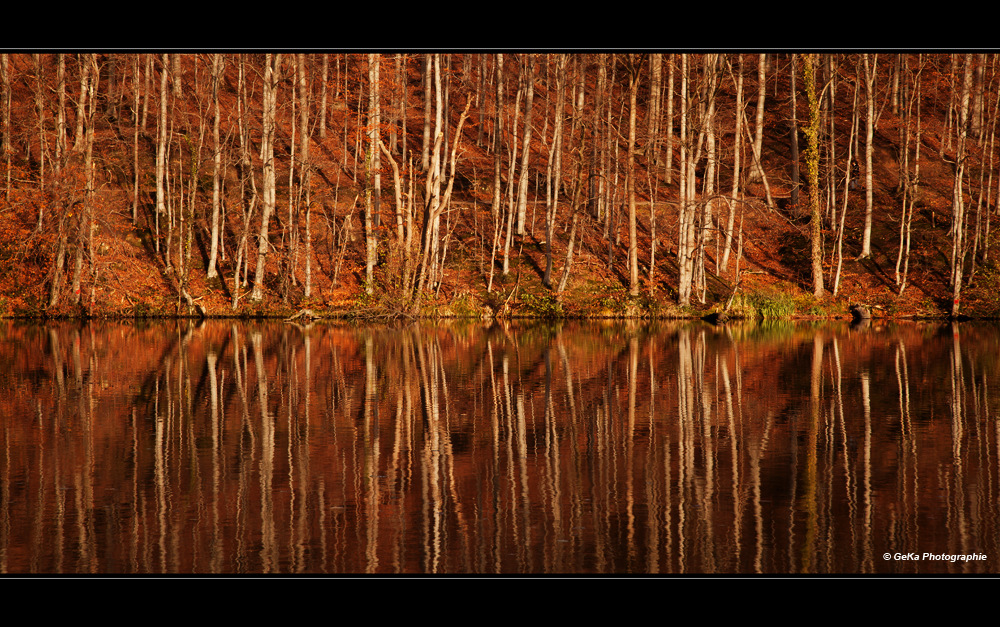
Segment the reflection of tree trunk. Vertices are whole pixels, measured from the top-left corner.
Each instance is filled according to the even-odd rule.
[[[265,369],[261,332],[255,331],[250,334],[254,355],[255,370],[258,392],[258,404],[260,411],[261,437],[261,455],[257,472],[260,478],[261,502],[261,547],[262,571],[268,572],[277,567],[277,546],[275,522],[274,489],[276,448],[276,429],[268,398],[268,375]]]
[[[863,466],[864,471],[863,484],[863,496],[864,510],[862,544],[862,563],[861,572],[869,573],[873,571],[872,523],[873,499],[872,476],[872,434],[870,388],[870,373],[866,370],[861,373],[862,399],[864,415]]]
[[[813,351],[810,384],[810,418],[808,426],[806,442],[806,469],[803,490],[803,508],[805,512],[805,536],[803,540],[800,572],[805,573],[814,572],[813,558],[816,553],[818,529],[818,493],[820,489],[818,474],[818,444],[822,402],[821,397],[823,352],[824,344],[822,336],[816,333],[813,338]],[[807,66],[812,66],[813,60],[809,58],[806,62]],[[811,77],[804,75],[807,85]]]

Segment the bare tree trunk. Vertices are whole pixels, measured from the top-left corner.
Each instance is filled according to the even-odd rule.
[[[265,63],[263,90],[263,106],[261,150],[263,165],[263,209],[259,234],[257,265],[251,299],[258,303],[263,297],[263,288],[265,272],[266,257],[269,251],[268,228],[270,218],[275,209],[275,182],[274,143],[275,131],[277,76],[281,55],[267,53]]]
[[[694,242],[694,207],[690,206],[693,194],[689,189],[693,176],[689,179],[688,170],[694,166],[688,154],[690,152],[687,121],[689,108],[688,95],[688,54],[681,54],[680,118],[680,170],[679,174],[680,186],[678,198],[679,206],[678,224],[679,222],[677,260],[679,273],[678,288],[678,304],[683,307],[689,305],[692,285],[692,269]]]
[[[524,58],[522,69],[522,79],[526,87],[526,100],[524,122],[524,132],[522,150],[522,159],[518,190],[517,213],[517,235],[524,237],[526,233],[526,209],[528,186],[530,173],[529,169],[530,147],[533,125],[534,65],[534,54],[528,53]]]
[[[514,194],[514,183],[517,164],[518,138],[518,114],[524,90],[523,83],[519,83],[519,87],[515,97],[514,118],[511,126],[513,134],[509,149],[508,170],[508,177],[506,193],[507,201],[507,208],[505,216],[505,232],[502,274],[506,277],[509,273],[510,250],[512,243],[515,225],[516,201]]]
[[[402,179],[399,167],[393,158],[390,151],[383,142],[379,139],[379,148],[383,154],[388,160],[393,172],[394,193],[395,201],[395,217],[397,234],[396,239],[398,245],[402,245],[404,241],[404,227],[403,216],[405,209],[403,200]]]
[[[494,224],[487,290],[491,293],[495,268],[495,258],[502,230],[501,226],[502,222],[501,172],[503,144],[502,110],[504,106],[503,97],[503,53],[497,53],[494,64],[496,85],[493,146],[494,156],[494,169],[493,192],[491,206],[491,213]]]
[[[575,179],[573,203],[573,211],[564,264],[563,268],[556,292],[557,298],[561,297],[567,285],[573,262],[574,249],[579,215],[580,211],[581,182],[580,180],[584,165],[581,153],[581,157],[577,163],[577,173]]]
[[[819,194],[819,152],[820,106],[816,91],[815,76],[816,54],[803,55],[803,78],[805,83],[809,108],[809,125],[806,132],[807,138],[807,150],[806,157],[808,172],[809,196],[811,216],[811,237],[813,285],[814,298],[821,299],[824,294],[824,279],[822,265],[823,258],[821,224],[822,219]]]
[[[418,280],[417,293],[421,292],[429,277],[433,282],[433,270],[430,266],[436,258],[438,227],[441,210],[441,175],[443,168],[441,164],[441,154],[443,138],[443,111],[440,64],[440,54],[433,54],[435,103],[436,108],[434,135],[435,139],[433,149],[429,154],[429,166],[426,183],[424,217],[421,241],[422,250]]]
[[[0,150],[3,154],[5,161],[6,182],[5,187],[5,200],[9,200],[9,196],[11,184],[11,156],[12,150],[11,137],[11,110],[12,96],[9,57],[9,53],[1,53],[0,58],[0,94],[2,98],[2,110],[0,114],[2,118],[2,144],[0,144]]]
[[[979,62],[976,67],[975,78],[975,82],[972,89],[972,98],[970,118],[970,131],[975,138],[980,139],[982,134],[983,118],[984,109],[983,104],[984,100],[985,74],[986,56],[984,52],[977,55]]]
[[[167,92],[168,70],[168,55],[163,53],[162,58],[160,95],[158,123],[156,174],[156,197],[155,228],[156,232],[155,245],[156,252],[160,254],[160,216],[166,213],[165,171],[167,139]]]
[[[705,262],[708,239],[715,234],[713,210],[715,199],[715,185],[717,174],[717,166],[715,132],[715,95],[717,87],[717,74],[718,54],[707,54],[703,56],[704,74],[705,78],[702,84],[703,92],[700,107],[701,115],[699,137],[695,155],[699,155],[703,137],[706,141],[706,152],[707,162],[704,175],[703,196],[700,226],[697,231],[693,283],[698,289],[699,300],[703,305],[706,301],[707,281],[707,274]],[[695,184],[694,169],[689,169],[690,193],[693,202]]]
[[[764,177],[764,173],[762,163],[762,149],[764,118],[766,75],[766,54],[759,54],[758,65],[758,94],[755,129],[755,135],[753,147],[756,167],[751,177],[755,181],[760,180]]]
[[[629,99],[630,107],[626,170],[626,184],[628,201],[629,239],[629,247],[628,251],[629,265],[630,296],[634,298],[639,295],[638,266],[637,237],[637,223],[635,189],[635,151],[637,107],[637,95],[642,56],[636,55],[629,55]]]
[[[494,140],[493,144],[494,156],[494,170],[493,191],[491,207],[491,213],[496,221],[499,215],[501,204],[501,159],[503,147],[502,135],[503,83],[503,53],[497,53],[495,64],[496,82],[494,124]]]
[[[154,54],[143,54],[145,71],[144,72],[144,80],[143,95],[144,93],[140,126],[144,133],[147,125],[147,120],[151,90],[150,89],[150,84],[152,77],[154,62]]]
[[[1000,111],[1000,92],[998,92],[997,97],[994,101],[994,106],[989,123],[990,128],[989,147],[989,161],[988,168],[989,176],[986,184],[987,188],[986,208],[993,206],[994,152],[996,133],[996,128]],[[989,208],[986,213],[982,259],[983,264],[987,263],[991,243],[990,239],[991,217],[993,213]],[[996,61],[996,56],[992,60],[992,64],[995,69]]]
[[[877,53],[869,64],[869,54],[863,54],[863,60],[864,64],[867,108],[866,149],[865,155],[866,163],[866,210],[861,252],[859,259],[869,257],[871,253],[871,234],[873,211],[873,166],[872,159],[874,147],[873,141],[874,123],[874,83],[878,57]]]
[[[903,160],[901,165],[903,182],[903,191],[899,249],[895,269],[895,278],[898,289],[898,295],[902,295],[907,285],[908,272],[912,237],[912,219],[916,196],[918,192],[920,147],[922,142],[920,118],[921,77],[923,56],[919,54],[921,67],[913,79],[915,85],[911,90],[903,111],[905,131],[903,146]],[[914,172],[910,174],[910,148],[911,142],[915,143]],[[912,110],[915,102],[917,109],[915,134],[910,132],[913,118]],[[907,64],[907,77],[910,73],[908,61]]]
[[[60,195],[61,213],[58,223],[58,240],[57,251],[53,269],[53,278],[51,284],[48,304],[49,308],[55,307],[58,303],[61,293],[68,236],[67,230],[67,216],[73,209],[74,205],[67,202],[67,191],[63,182],[59,181],[57,185],[63,189],[57,190]]]
[[[729,201],[729,213],[726,230],[724,250],[720,264],[721,271],[727,270],[732,245],[736,206],[740,201],[740,190],[742,141],[743,101],[743,74],[744,66],[743,55],[740,53],[738,74],[734,79],[736,90],[736,107],[734,159],[732,189]],[[730,73],[732,68],[730,63]]]
[[[94,175],[93,150],[94,132],[93,128],[95,108],[94,98],[96,90],[96,83],[99,75],[95,53],[88,53],[85,61],[81,57],[81,63],[88,67],[88,71],[94,73],[93,79],[88,81],[86,97],[90,103],[84,110],[85,117],[82,149],[83,153],[83,162],[86,182],[84,207],[79,216],[79,229],[73,283],[73,302],[78,305],[81,301],[81,291],[83,256],[86,249],[89,261],[91,279],[89,305],[93,306],[96,274],[96,268],[93,248],[94,214]]]
[[[218,94],[223,67],[222,54],[214,53],[212,57],[212,87],[214,112],[213,129],[214,150],[213,167],[213,184],[210,257],[207,272],[207,278],[214,278],[218,276],[217,263],[219,236],[220,195],[221,152],[220,137],[220,123],[221,117]]]
[[[36,53],[33,56],[35,75],[35,107],[38,124],[39,142],[39,189],[44,189],[45,185],[45,155],[47,151],[45,132],[45,109],[42,84],[43,84],[43,70],[40,54]],[[39,211],[38,226],[40,231],[43,217],[43,211]]]
[[[430,153],[432,140],[431,136],[432,96],[432,69],[433,55],[429,54],[425,54],[425,65],[423,81],[424,99],[424,119],[423,138],[421,162],[421,170],[426,173],[430,165]]]
[[[243,217],[233,274],[232,309],[237,310],[242,289],[246,284],[247,268],[249,264],[248,240],[250,233],[252,219],[258,198],[257,187],[253,172],[249,149],[249,129],[244,116],[249,113],[246,90],[245,71],[245,55],[239,55],[238,73],[237,116],[240,150],[239,168],[241,205]]]
[[[960,299],[963,280],[967,233],[964,199],[964,175],[966,164],[966,145],[968,133],[970,97],[972,78],[972,54],[965,54],[965,68],[960,97],[960,110],[958,124],[958,142],[956,152],[956,169],[953,188],[951,272],[953,299],[950,316],[957,317],[960,309]]]
[[[454,137],[450,160],[450,168],[447,185],[443,194],[440,193],[441,177],[445,166],[441,164],[443,132],[437,130],[435,145],[431,161],[431,174],[434,178],[428,180],[428,202],[426,206],[422,239],[423,245],[417,291],[422,291],[425,284],[429,284],[432,289],[438,288],[443,280],[444,254],[439,261],[435,259],[437,252],[438,227],[441,214],[447,210],[449,206],[455,180],[458,146],[461,140],[462,130],[473,102],[470,98],[462,113]],[[435,70],[436,102],[438,109],[438,122],[440,119],[442,104],[440,96],[440,67],[439,56],[435,55]],[[435,271],[433,267],[435,263],[438,267]]]
[[[791,108],[790,123],[791,155],[791,195],[790,199],[793,215],[799,217],[805,213],[800,205],[799,193],[800,181],[799,158],[798,127],[797,115],[796,54],[791,54],[790,59],[791,94],[790,103]]]
[[[322,53],[322,73],[320,93],[319,132],[319,136],[322,140],[326,138],[327,124],[327,112],[328,90],[327,86],[329,75],[329,55],[326,53]]]
[[[139,194],[139,148],[140,112],[141,78],[140,65],[141,55],[136,54],[133,75],[133,105],[134,127],[133,160],[133,190],[132,219],[133,225],[137,227]],[[63,115],[64,82],[62,53],[59,59],[60,64],[58,78],[60,97],[58,129],[57,134],[57,164],[61,155],[60,141],[64,141],[64,122]]]
[[[181,56],[178,52],[171,55],[172,66],[171,70],[173,94],[173,98],[180,98],[182,95],[182,77]]]
[[[84,136],[84,122],[86,115],[86,109],[89,74],[90,69],[89,64],[84,62],[83,55],[78,55],[78,62],[80,69],[80,96],[77,103],[76,126],[73,149],[76,152],[81,152],[84,148],[85,137]]]
[[[672,173],[673,153],[673,139],[674,89],[674,80],[675,54],[670,54],[667,93],[667,108],[666,153],[666,162],[665,166],[666,178],[666,182],[668,185],[672,184],[673,172]]]
[[[299,187],[298,202],[301,206],[304,195],[306,228],[305,239],[305,275],[304,294],[305,298],[310,298],[312,290],[312,274],[311,270],[312,248],[311,225],[311,179],[309,109],[309,87],[306,75],[306,61],[304,53],[299,53],[297,58],[298,82],[300,102],[299,122],[300,126]]]
[[[644,147],[644,153],[652,158],[653,163],[657,162],[659,150],[659,144],[658,140],[661,103],[662,79],[662,54],[654,53],[649,56],[650,68],[650,89],[647,114],[646,143]]]
[[[848,144],[847,162],[848,166],[844,181],[843,202],[838,230],[836,239],[837,267],[833,280],[832,295],[837,296],[843,259],[843,237],[850,189],[853,176],[851,165],[855,157],[855,148],[859,122],[859,114],[857,105],[858,99],[858,85],[854,84],[852,118],[852,126]]]
[[[407,136],[407,122],[408,84],[407,55],[403,54],[401,59],[400,68],[401,76],[400,80],[399,111],[401,122],[400,142],[401,144],[400,153],[401,163],[405,166],[410,161]]]
[[[378,226],[377,216],[379,211],[378,193],[379,177],[377,173],[377,164],[380,153],[377,146],[379,134],[378,129],[379,124],[378,103],[380,54],[368,54],[369,69],[368,144],[365,163],[366,167],[365,240],[366,244],[366,277],[365,292],[370,295],[374,290],[374,268],[377,261],[377,242],[374,228]]]
[[[836,176],[836,118],[835,112],[836,106],[836,80],[835,55],[826,55],[824,66],[829,88],[824,105],[826,108],[828,127],[827,137],[829,142],[826,156],[827,166],[827,178],[829,217],[831,231],[836,229],[837,201],[836,187],[837,183]]]
[[[594,95],[595,101],[592,118],[591,148],[588,181],[588,208],[592,218],[602,220],[605,210],[602,193],[604,183],[603,178],[602,158],[603,146],[603,132],[602,125],[604,118],[603,110],[605,106],[606,80],[605,64],[602,55],[596,55],[598,65],[597,88]]]
[[[562,173],[562,163],[561,159],[563,135],[563,110],[564,106],[567,60],[567,54],[559,55],[556,80],[557,86],[557,92],[553,140],[553,157],[549,159],[551,164],[554,160],[554,186],[553,195],[547,208],[546,223],[546,265],[543,282],[548,287],[552,287],[551,277],[553,268],[552,251],[552,241],[555,236],[555,224],[560,192]]]

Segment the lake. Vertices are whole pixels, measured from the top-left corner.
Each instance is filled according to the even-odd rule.
[[[450,574],[995,573],[1000,571],[1000,325],[983,323],[879,322],[855,328],[843,322],[748,322],[716,327],[702,322],[430,322],[373,326],[321,322],[310,326],[258,321],[53,322],[46,324],[0,320],[0,573]]]

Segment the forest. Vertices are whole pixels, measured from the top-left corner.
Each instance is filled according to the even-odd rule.
[[[994,317],[1000,313],[994,220],[1000,177],[994,177],[1000,89],[996,55],[983,53],[501,53],[145,53],[48,52],[0,54],[0,317],[292,316],[379,318],[430,316],[519,317],[689,317],[715,313],[738,317],[843,316],[858,303],[885,317]]]

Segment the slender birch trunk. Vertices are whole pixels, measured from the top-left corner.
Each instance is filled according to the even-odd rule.
[[[251,300],[257,302],[262,301],[266,263],[270,245],[268,237],[269,221],[275,209],[275,190],[276,184],[274,154],[274,146],[276,111],[277,76],[281,55],[268,53],[265,60],[263,91],[262,135],[261,148],[263,183],[263,206],[259,236],[257,264]]]
[[[964,184],[969,117],[970,97],[972,78],[972,54],[965,54],[965,68],[961,91],[959,116],[957,132],[958,138],[956,153],[956,168],[953,187],[952,224],[951,275],[952,298],[951,317],[957,317],[960,310],[960,301],[967,244],[967,229],[965,213]]]
[[[868,258],[871,253],[871,235],[873,211],[873,163],[872,159],[874,147],[873,139],[874,127],[874,104],[875,96],[874,91],[875,77],[878,55],[874,55],[870,63],[868,54],[863,54],[865,78],[867,108],[866,131],[866,147],[865,151],[866,169],[866,209],[861,253],[859,259]]]
[[[207,272],[208,279],[218,277],[217,264],[219,241],[220,192],[221,159],[220,128],[221,112],[220,114],[218,93],[223,67],[222,54],[212,54],[212,88],[214,113],[213,126],[213,182],[211,232],[210,257]]]
[[[553,155],[550,159],[550,163],[554,162],[554,187],[551,200],[547,208],[546,223],[546,265],[543,282],[546,286],[551,288],[552,282],[553,261],[552,256],[552,241],[555,236],[555,228],[562,174],[562,162],[561,158],[563,137],[563,112],[565,97],[565,91],[567,60],[567,54],[559,55],[556,79],[557,87],[553,141]]]
[[[155,248],[158,255],[160,252],[160,216],[166,214],[166,191],[165,187],[167,132],[167,107],[168,55],[163,53],[162,59],[160,92],[159,97],[159,108],[157,141],[156,174]]]
[[[637,106],[637,95],[641,61],[641,55],[630,55],[629,92],[629,129],[627,150],[626,173],[626,181],[628,208],[629,232],[629,247],[628,251],[629,269],[630,296],[634,298],[639,295],[638,263],[637,223],[635,189],[635,153]]]
[[[521,149],[522,157],[520,176],[518,186],[517,209],[517,235],[523,237],[526,233],[526,225],[527,219],[526,210],[528,186],[530,174],[529,166],[530,148],[533,126],[532,122],[533,118],[534,72],[534,54],[528,53],[525,58],[522,72],[522,76],[526,89],[526,102],[525,107],[523,144]]]
[[[729,201],[729,214],[726,229],[724,250],[720,264],[721,271],[727,270],[732,245],[736,206],[740,201],[740,192],[742,141],[743,99],[743,77],[744,63],[743,56],[742,54],[738,55],[739,64],[738,74],[734,79],[736,91],[736,103],[735,137],[732,190]]]

